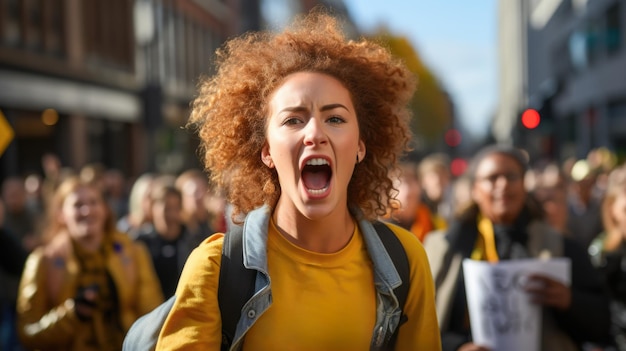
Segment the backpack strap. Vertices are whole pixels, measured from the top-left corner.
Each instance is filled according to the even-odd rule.
[[[222,351],[229,350],[232,343],[238,322],[240,318],[242,307],[254,293],[254,288],[256,275],[256,271],[252,270],[246,269],[243,263],[243,230],[242,226],[232,225],[229,231],[224,235],[220,272],[218,290],[218,302],[220,310],[222,323]]]
[[[398,300],[400,308],[404,310],[404,306],[407,298],[410,284],[410,267],[408,258],[405,250],[400,241],[395,234],[386,224],[380,221],[374,221],[373,225],[384,246],[401,278],[402,284],[394,289],[394,294]],[[384,347],[387,350],[393,350],[394,348],[400,326],[407,321],[407,317],[402,310],[400,322],[398,326]]]

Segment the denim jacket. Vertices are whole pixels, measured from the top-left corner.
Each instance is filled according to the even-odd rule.
[[[243,225],[243,260],[245,268],[257,270],[254,294],[243,306],[241,315],[235,332],[230,350],[240,350],[246,334],[258,319],[270,306],[272,302],[271,280],[268,273],[267,260],[267,238],[271,211],[269,207],[264,206],[249,213]],[[377,300],[376,321],[370,348],[372,350],[380,350],[385,345],[385,341],[392,335],[400,323],[401,308],[392,290],[402,283],[400,276],[374,228],[372,223],[363,218],[362,213],[359,209],[352,209],[353,216],[359,219],[358,224],[374,267],[374,276]]]

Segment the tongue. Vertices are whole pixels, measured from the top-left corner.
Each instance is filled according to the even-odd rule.
[[[327,185],[328,179],[328,175],[326,171],[304,171],[302,175],[304,184],[307,189],[316,190],[323,189]]]

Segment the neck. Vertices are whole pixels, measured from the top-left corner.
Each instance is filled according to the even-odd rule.
[[[287,211],[278,204],[273,213],[272,217],[275,224],[280,233],[291,242],[300,247],[307,250],[320,253],[333,253],[338,251],[345,247],[350,240],[355,229],[355,223],[347,207],[342,211],[335,211],[327,216],[317,219],[310,219],[304,216],[299,211]]]
[[[79,246],[85,251],[91,253],[95,252],[99,250],[102,244],[102,235],[87,235],[89,236],[75,237],[74,239]]]

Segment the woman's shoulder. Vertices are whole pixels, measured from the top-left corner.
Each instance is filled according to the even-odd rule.
[[[221,264],[222,248],[225,234],[221,233],[215,233],[207,238],[194,249],[188,257],[186,262],[178,284],[179,288],[182,286],[187,288],[195,286],[203,286],[207,284],[217,287],[218,278]]]
[[[206,257],[221,256],[225,233],[214,233],[205,239],[193,250],[192,255]]]

